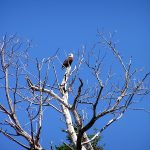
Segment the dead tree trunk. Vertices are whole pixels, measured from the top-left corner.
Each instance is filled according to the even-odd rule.
[[[65,119],[67,127],[67,131],[70,137],[75,148],[77,147],[77,135],[73,125],[72,118],[70,112],[68,108],[62,104],[61,105],[63,114],[64,114]],[[62,82],[60,86],[60,90],[62,95],[62,98],[67,105],[68,105],[68,94],[67,85],[67,81],[68,81],[71,70],[71,66],[69,66],[68,68],[67,66]],[[86,150],[87,149],[83,146],[82,145],[82,150]],[[88,149],[91,150],[93,149]]]

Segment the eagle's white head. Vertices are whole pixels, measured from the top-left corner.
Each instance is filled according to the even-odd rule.
[[[73,58],[73,53],[71,53],[67,56]]]

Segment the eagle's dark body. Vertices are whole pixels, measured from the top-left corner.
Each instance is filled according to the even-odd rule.
[[[63,62],[62,67],[62,68],[66,68],[70,66],[71,66],[71,65],[73,61],[73,54],[69,54],[68,58]]]

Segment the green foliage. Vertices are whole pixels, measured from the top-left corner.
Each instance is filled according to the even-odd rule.
[[[94,149],[95,150],[104,150],[104,145],[101,145],[99,144],[101,140],[101,136],[98,136],[98,137],[94,139],[91,143]],[[64,143],[58,146],[55,146],[56,150],[71,150],[71,148],[69,148],[69,146],[72,147],[70,137],[67,136],[66,138],[69,143],[68,146],[65,144]],[[90,140],[94,135],[95,134],[90,134],[88,136]]]
[[[55,150],[71,150],[67,145],[63,144],[59,146],[54,147],[57,149]]]
[[[94,139],[91,143],[94,149],[95,150],[104,150],[104,146],[99,145],[100,139],[101,141],[101,136],[98,136],[98,137]],[[93,135],[88,135],[89,139],[90,139],[95,135],[91,134]]]

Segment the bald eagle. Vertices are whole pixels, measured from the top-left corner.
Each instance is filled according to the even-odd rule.
[[[71,52],[68,56],[67,60],[66,58],[62,65],[62,69],[66,68],[70,66],[71,66],[71,65],[73,61],[73,54]]]

